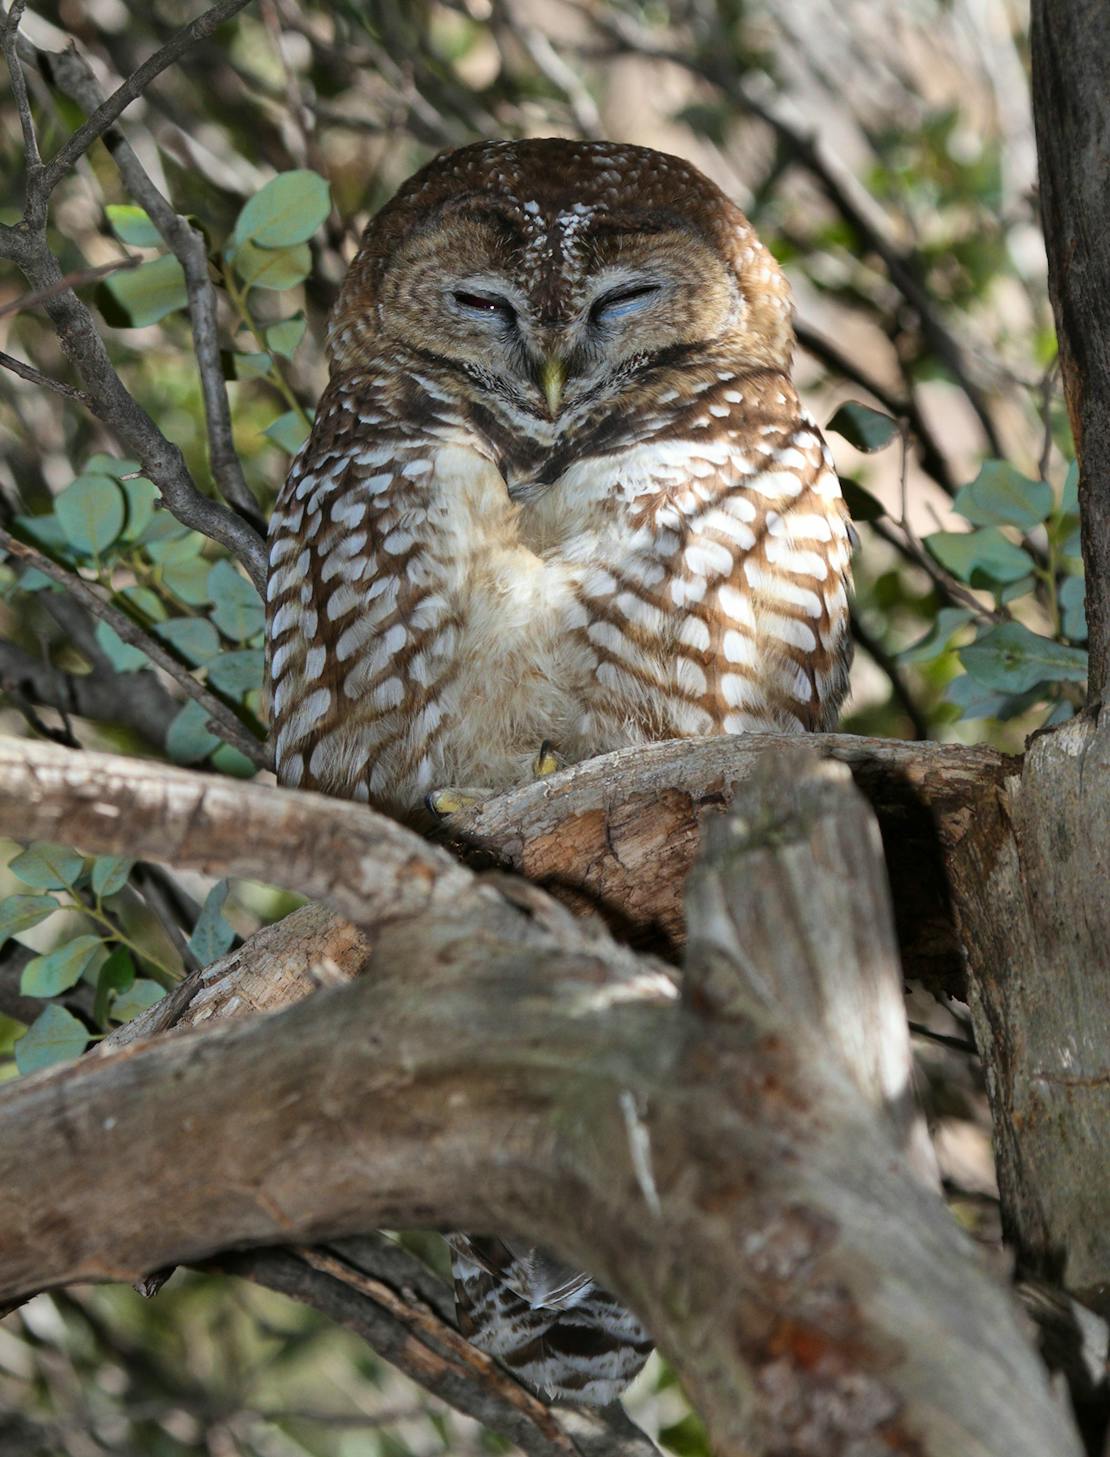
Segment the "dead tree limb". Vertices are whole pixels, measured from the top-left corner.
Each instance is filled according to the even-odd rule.
[[[843,769],[783,750],[741,787],[733,817],[717,821],[691,892],[691,953],[683,997],[664,973],[518,881],[474,876],[441,852],[358,806],[201,778],[155,766],[22,744],[0,757],[0,830],[21,814],[21,834],[66,830],[82,847],[106,853],[126,833],[133,853],[333,892],[374,945],[364,976],[277,1014],[152,1041],[26,1080],[0,1094],[0,1290],[7,1294],[81,1278],[128,1278],[156,1266],[248,1244],[329,1239],[380,1224],[516,1229],[593,1268],[641,1313],[680,1368],[721,1452],[786,1457],[806,1441],[823,1452],[1070,1456],[1079,1449],[1015,1320],[1014,1307],[906,1159],[908,1063],[891,1015],[899,984],[874,823]]]

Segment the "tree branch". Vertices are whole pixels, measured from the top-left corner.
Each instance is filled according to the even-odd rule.
[[[593,1270],[641,1313],[680,1367],[719,1450],[785,1457],[805,1438],[820,1451],[873,1450],[972,1457],[1073,1457],[1079,1450],[1014,1322],[1014,1311],[938,1201],[919,1184],[903,1154],[912,1127],[905,1034],[891,1019],[900,994],[873,822],[839,765],[814,766],[796,743],[747,780],[732,819],[719,821],[691,896],[691,963],[682,1001],[667,978],[525,884],[477,878],[416,836],[358,806],[41,746],[0,754],[0,832],[20,817],[23,835],[66,824],[70,840],[105,853],[126,833],[134,854],[158,838],[162,859],[331,891],[374,941],[366,975],[275,1015],[145,1043],[24,1081],[0,1094],[1,1291],[8,1293],[79,1278],[118,1278],[234,1245],[329,1239],[377,1224],[516,1229]]]

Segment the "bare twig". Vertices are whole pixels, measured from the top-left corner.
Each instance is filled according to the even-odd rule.
[[[15,313],[26,312],[60,293],[72,288],[80,287],[117,272],[138,266],[142,260],[137,256],[128,256],[97,267],[81,270],[65,275],[50,285],[24,294],[0,307],[0,318]]]
[[[884,674],[890,683],[896,700],[913,725],[914,739],[927,740],[930,736],[929,724],[925,715],[916,703],[894,658],[864,625],[854,608],[851,613],[852,636]]]
[[[0,350],[0,368],[4,368],[29,382],[59,394],[85,406],[90,405],[90,398],[85,392],[63,382],[51,378],[32,366]]]
[[[237,749],[259,768],[271,768],[272,762],[266,746],[248,732],[232,711],[193,677],[190,671],[130,617],[103,597],[101,591],[72,571],[58,564],[40,550],[11,536],[7,531],[0,529],[0,548],[28,562],[60,584],[94,615],[109,624],[122,640],[140,649],[153,663],[171,676],[191,699],[199,703],[208,715],[208,728]]]
[[[8,66],[11,84],[22,131],[29,185],[36,185],[43,166],[39,150],[25,79],[17,51],[18,31],[27,0],[12,0],[5,13],[0,18],[0,46]]]

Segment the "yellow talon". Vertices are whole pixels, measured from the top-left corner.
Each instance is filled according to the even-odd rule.
[[[441,819],[471,808],[490,797],[490,791],[453,788],[445,788],[429,793],[425,799],[425,805],[432,814]]]
[[[532,763],[532,770],[534,778],[543,778],[555,773],[560,767],[560,761],[550,741],[544,740]]]

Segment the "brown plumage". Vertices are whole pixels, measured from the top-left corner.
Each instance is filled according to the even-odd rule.
[[[331,377],[308,442],[294,463],[271,520],[268,637],[275,752],[282,781],[362,799],[411,818],[429,793],[456,785],[478,794],[525,780],[544,739],[571,762],[611,749],[681,735],[831,728],[848,685],[849,524],[832,461],[790,380],[794,338],[786,280],[739,210],[689,163],[642,147],[549,140],[483,143],[441,156],[411,179],[369,225],[330,324]],[[549,1290],[554,1261],[498,1241],[456,1243],[456,1261],[477,1341],[505,1357],[548,1334],[519,1368],[553,1392],[608,1400],[642,1362],[643,1330],[583,1276]],[[591,1302],[608,1367],[592,1389],[581,1367]]]

